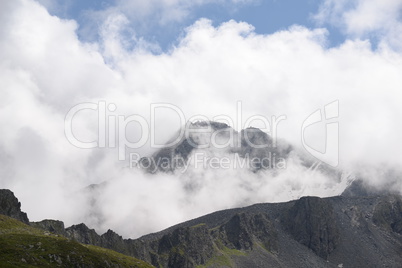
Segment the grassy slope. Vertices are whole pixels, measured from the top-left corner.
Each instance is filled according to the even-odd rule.
[[[97,267],[154,267],[146,263],[137,259],[123,255],[114,251],[98,247],[81,244],[58,235],[51,234],[29,226],[21,222],[6,216],[0,215],[0,266],[3,267]]]

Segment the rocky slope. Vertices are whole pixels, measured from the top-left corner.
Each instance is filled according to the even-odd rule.
[[[46,220],[36,224],[31,223],[30,227],[27,223],[27,217],[25,213],[21,212],[19,203],[11,191],[7,190],[0,190],[0,196],[2,208],[0,218],[0,267],[131,267],[146,268],[152,266],[140,260],[116,252],[111,250],[90,245],[84,245],[79,243],[73,239],[69,239],[56,233],[66,234],[63,223],[59,221]],[[34,226],[44,228],[42,229],[32,227]]]
[[[333,197],[324,199],[316,197],[304,197],[298,200],[285,203],[269,204],[257,204],[249,207],[220,211],[171,227],[158,233],[150,234],[135,240],[123,238],[110,230],[101,236],[83,224],[75,225],[66,229],[67,236],[79,242],[110,248],[127,255],[133,256],[151,263],[157,267],[399,267],[402,262],[402,200],[400,196],[392,195],[390,196],[353,197]]]
[[[135,257],[158,267],[399,267],[402,262],[402,196],[389,194],[385,195],[349,196],[347,189],[344,196],[327,198],[307,197],[286,203],[260,204],[247,207],[220,211],[176,225],[157,233],[147,235],[137,239],[125,239],[110,230],[101,236],[84,224],[74,225],[65,229],[62,222],[49,220],[30,224],[57,235],[64,235],[72,241],[112,249],[123,254]],[[14,209],[6,208],[13,216],[19,209],[19,202],[8,202],[14,205]],[[0,195],[5,192],[9,197],[9,192],[0,191]]]
[[[260,204],[244,208],[217,212],[173,227],[159,233],[143,237],[140,240],[151,245],[178,230],[191,228],[195,226],[203,226],[208,230],[215,249],[215,257],[204,263],[188,255],[183,255],[194,262],[194,266],[201,264],[210,267],[214,267],[217,256],[225,256],[229,259],[225,266],[238,267],[380,267],[399,267],[402,262],[402,237],[400,233],[401,218],[400,204],[401,196],[374,196],[362,198],[358,197],[354,198],[336,197],[323,199],[314,197],[305,197],[299,200],[280,204]],[[228,250],[236,250],[239,252],[226,254]],[[203,245],[210,245],[210,241],[206,239]],[[193,267],[191,264],[179,267]],[[149,260],[146,255],[141,257]],[[158,264],[154,259],[153,265]],[[200,252],[209,252],[204,249]],[[154,251],[158,252],[154,245]]]

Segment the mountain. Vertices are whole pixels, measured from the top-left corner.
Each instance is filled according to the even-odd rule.
[[[293,202],[273,204],[259,204],[243,208],[221,211],[172,227],[159,233],[148,235],[136,240],[126,240],[126,252],[150,262],[155,266],[168,267],[196,267],[200,265],[207,267],[340,267],[398,267],[402,263],[401,208],[401,196],[379,196],[377,197],[354,198],[336,197],[329,198],[305,197]]]
[[[35,250],[38,243],[45,244],[40,239],[51,239],[58,243],[71,244],[72,250],[84,250],[82,244],[94,245],[112,249],[123,254],[141,259],[158,267],[399,267],[402,262],[402,197],[397,195],[375,195],[371,196],[357,197],[340,196],[327,198],[307,197],[286,203],[258,204],[247,207],[219,211],[171,227],[160,232],[147,235],[137,239],[125,239],[110,230],[101,236],[84,224],[74,225],[63,230],[61,221],[43,221],[39,223],[31,223],[32,226],[41,227],[42,231],[13,220],[11,225],[15,225],[14,230],[23,230],[22,234],[34,235],[37,242],[25,237],[18,242],[26,245],[21,248],[18,258],[28,260],[20,254],[32,257],[31,245]],[[11,239],[5,236],[6,230],[2,219],[1,232],[2,245]],[[0,257],[4,260],[7,256],[3,250]],[[67,255],[56,255],[64,261]],[[62,233],[70,240],[63,238]],[[91,256],[84,255],[84,259]],[[2,190],[0,196],[6,191]],[[6,222],[12,220],[8,217]]]
[[[140,260],[116,252],[112,250],[90,245],[81,244],[76,241],[57,234],[59,231],[64,234],[64,224],[59,221],[43,221],[47,224],[27,224],[27,215],[20,210],[20,204],[12,192],[8,190],[0,190],[1,209],[0,222],[0,267],[131,267],[146,268],[152,266]],[[34,226],[50,230],[51,232],[36,228]]]
[[[262,202],[280,202],[297,199],[303,196],[319,196],[323,197],[340,195],[353,178],[347,173],[313,159],[294,146],[282,140],[278,140],[257,128],[248,128],[238,131],[223,123],[199,121],[190,124],[183,130],[187,133],[173,144],[174,136],[165,147],[141,159],[143,166],[123,169],[108,178],[100,178],[101,184],[86,187],[74,194],[86,209],[81,211],[80,219],[74,222],[84,222],[97,230],[105,231],[110,228],[125,236],[135,237],[166,228],[170,225],[194,218],[210,212],[226,208],[242,207]],[[115,203],[114,207],[125,206],[117,220],[110,220],[110,215],[116,211],[109,203]],[[173,209],[179,220],[173,221],[169,219],[168,213],[162,213]],[[153,211],[153,213],[137,213],[136,210]],[[138,222],[127,227],[125,221]],[[168,201],[157,205],[161,200],[160,195]],[[286,165],[283,169],[279,165],[286,161]],[[116,192],[123,193],[114,198]],[[225,161],[228,165],[219,165]],[[144,198],[150,201],[143,202]],[[166,183],[166,187],[161,186]]]
[[[276,167],[280,159],[284,159],[288,157],[289,153],[293,151],[293,147],[289,144],[283,143],[278,144],[266,133],[257,128],[249,127],[238,132],[226,124],[212,121],[198,121],[194,123],[189,123],[183,131],[184,135],[174,143],[173,139],[167,144],[173,144],[158,151],[151,156],[142,158],[142,166],[152,173],[159,171],[166,172],[173,172],[175,169],[182,168],[186,161],[188,161],[193,151],[198,150],[204,151],[215,152],[230,154],[237,154],[242,158],[258,160],[250,169],[255,172],[262,169],[272,169]]]
[[[296,199],[306,195],[331,196],[340,194],[354,179],[353,175],[340,169],[334,168],[314,158],[295,146],[287,142],[269,134],[257,128],[251,127],[238,131],[226,124],[212,121],[198,121],[193,123],[189,123],[181,129],[183,136],[178,134],[168,142],[166,146],[150,155],[141,158],[139,167],[147,173],[156,174],[167,173],[175,176],[185,183],[184,188],[189,190],[190,194],[194,194],[193,190],[203,184],[201,180],[195,183],[190,179],[193,174],[205,173],[216,174],[219,168],[220,176],[233,176],[233,173],[243,175],[234,177],[239,179],[249,181],[260,176],[264,178],[259,186],[267,186],[276,179],[293,177],[297,179],[283,185],[283,190],[278,196],[278,200],[271,200],[275,202],[279,201]],[[239,200],[234,206],[254,203],[245,203]],[[260,189],[255,189],[250,185],[250,192],[256,192]],[[302,181],[296,182],[304,176],[309,177]],[[253,201],[253,195],[246,198]],[[97,213],[95,210],[90,213]]]
[[[15,197],[13,192],[9,190],[5,189],[6,190],[0,190],[0,214],[9,216],[22,222],[28,224],[29,222],[29,218],[28,220],[27,214],[21,211],[21,205],[17,198]]]
[[[173,226],[159,232],[146,235],[136,239],[125,239],[111,229],[101,235],[83,223],[78,224],[65,228],[64,223],[56,220],[45,220],[38,222],[29,222],[27,215],[20,210],[21,205],[10,190],[0,190],[0,213],[17,220],[6,219],[0,230],[10,225],[16,234],[22,229],[24,235],[36,236],[35,239],[52,238],[52,246],[58,250],[56,255],[45,250],[47,255],[58,257],[37,257],[43,248],[32,249],[31,237],[25,237],[15,242],[12,237],[0,237],[6,251],[0,251],[0,260],[13,261],[20,264],[24,262],[46,261],[56,265],[60,259],[67,266],[79,267],[80,263],[76,258],[71,264],[71,254],[78,251],[85,254],[80,257],[81,262],[88,259],[89,268],[98,265],[94,259],[101,260],[108,265],[127,267],[127,264],[115,264],[113,256],[123,261],[122,256],[114,252],[107,252],[102,256],[92,257],[106,248],[134,258],[130,259],[140,265],[151,264],[156,267],[178,268],[183,267],[319,267],[401,267],[402,259],[402,197],[395,192],[391,191],[399,180],[398,174],[390,173],[395,180],[388,189],[370,186],[363,177],[353,181],[345,180],[342,172],[323,164],[317,163],[285,142],[280,142],[274,147],[274,141],[270,136],[258,129],[250,128],[237,132],[225,124],[214,122],[197,122],[190,125],[190,132],[177,143],[157,151],[150,157],[142,159],[146,172],[153,174],[168,173],[173,176],[196,151],[211,155],[238,156],[243,159],[257,159],[258,165],[246,166],[247,175],[266,174],[276,174],[281,171],[274,172],[280,158],[290,160],[304,168],[298,170],[312,170],[324,175],[343,187],[350,185],[336,196],[325,198],[310,196],[298,197],[305,192],[301,189],[296,200],[288,202],[255,204],[250,206],[219,211]],[[113,181],[109,181],[102,184],[89,186],[83,190],[90,198],[91,208],[98,208],[100,204],[97,199]],[[234,145],[229,147],[203,146],[212,136],[221,145],[233,139]],[[90,212],[101,220],[106,216],[96,210]],[[194,131],[211,127],[212,132],[207,133]],[[8,252],[19,252],[14,260]],[[264,164],[264,159],[270,159],[269,165]],[[272,161],[271,155],[278,157]],[[125,223],[135,225],[135,221]]]

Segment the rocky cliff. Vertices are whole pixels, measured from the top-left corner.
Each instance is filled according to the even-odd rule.
[[[0,189],[0,214],[5,215],[18,220],[25,223],[29,223],[28,219],[27,214],[21,211],[21,204],[16,197],[15,197],[13,192],[7,189]]]
[[[169,228],[160,232],[147,235],[137,239],[125,239],[109,229],[104,235],[99,235],[84,224],[74,225],[63,230],[62,222],[46,220],[34,225],[50,232],[64,235],[74,241],[109,248],[124,254],[138,258],[159,267],[399,267],[402,260],[402,197],[397,195],[377,195],[361,197],[349,197],[343,196],[327,198],[304,197],[299,200],[284,203],[266,204],[257,204],[249,207],[219,211]],[[19,204],[14,201],[13,215],[18,212]]]

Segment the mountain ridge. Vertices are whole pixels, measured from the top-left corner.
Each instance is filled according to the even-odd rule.
[[[46,220],[34,225],[47,231],[51,229],[56,233],[65,232],[70,239],[81,243],[94,245],[112,249],[121,253],[141,259],[157,267],[324,267],[352,267],[397,267],[402,261],[402,255],[399,250],[402,246],[402,197],[397,195],[374,195],[367,197],[357,197],[341,196],[324,198],[314,197],[304,197],[298,200],[281,203],[261,203],[246,207],[219,211],[175,225],[159,232],[146,235],[136,239],[124,239],[110,229],[105,234],[99,235],[84,224],[74,225],[62,231],[61,222]]]

